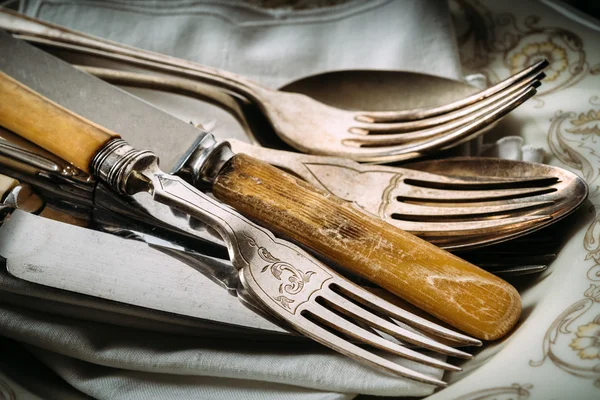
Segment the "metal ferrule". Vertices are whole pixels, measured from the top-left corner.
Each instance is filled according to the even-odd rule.
[[[211,184],[213,183],[224,164],[234,155],[228,142],[224,141],[216,141],[212,134],[207,133],[195,144],[195,148],[190,152],[188,157],[183,162],[176,174],[196,187],[206,183]]]
[[[112,139],[93,158],[91,164],[91,173],[108,184],[111,188],[119,193],[128,193],[126,188],[129,175],[140,166],[145,166],[158,161],[157,156],[150,151],[141,151],[135,149],[122,139]],[[228,142],[217,142],[212,135],[206,134],[197,144],[177,173],[195,186],[204,183],[212,183],[225,163],[234,155]]]
[[[146,158],[157,159],[156,155],[150,151],[144,150],[137,150],[121,139],[113,139],[104,146],[94,157],[91,163],[91,170],[93,174],[109,185],[114,190],[120,193],[126,193],[126,187],[127,179],[131,172],[135,170],[135,165],[142,159]]]

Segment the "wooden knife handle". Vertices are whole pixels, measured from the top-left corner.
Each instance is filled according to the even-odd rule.
[[[216,198],[232,206],[241,213],[265,226],[298,242],[338,264],[360,275],[457,328],[480,339],[493,340],[505,335],[517,322],[521,311],[520,297],[516,289],[501,279],[417,237],[365,213],[333,195],[324,192],[274,167],[243,154],[237,154],[225,165],[214,183],[213,192]]]
[[[41,147],[70,162],[80,169],[88,173],[91,160],[96,153],[100,149],[110,140],[120,136],[71,112],[27,87],[6,74],[0,70],[0,125],[37,144]]]

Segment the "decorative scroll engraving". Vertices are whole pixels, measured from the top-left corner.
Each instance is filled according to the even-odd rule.
[[[456,398],[455,400],[519,400],[528,399],[530,396],[530,391],[534,386],[531,384],[525,384],[521,385],[516,383],[511,386],[503,387],[496,387],[474,391]]]
[[[495,60],[500,59],[510,73],[514,73],[542,59],[546,59],[551,63],[545,71],[546,77],[536,97],[541,107],[544,103],[538,97],[562,90],[575,84],[586,76],[600,74],[600,64],[590,66],[586,54],[584,41],[576,34],[560,27],[542,26],[542,18],[536,15],[530,15],[521,20],[510,13],[493,14],[477,0],[454,0],[453,5],[456,21],[461,59],[467,73],[483,73],[491,83],[501,80],[489,66]]]
[[[590,188],[590,198],[600,195],[600,169],[598,165],[600,161],[600,153],[599,149],[600,139],[600,109],[591,108],[578,113],[558,111],[552,120],[547,138],[549,147],[554,155],[567,166],[580,171],[583,178],[588,184]],[[589,99],[592,104],[596,95]]]
[[[506,6],[502,12],[496,11],[503,7],[500,3],[482,2],[475,0],[453,0],[451,4],[457,33],[461,60],[466,74],[479,73],[485,75],[491,84],[541,59],[547,59],[550,64],[545,71],[546,77],[535,98],[540,108],[547,104],[540,99],[575,86],[582,92],[596,89],[597,76],[600,72],[600,64],[593,60],[595,42],[582,36],[583,30],[573,31],[564,28],[572,24],[554,25],[558,20],[539,16],[534,11],[526,15],[515,14]],[[589,286],[582,290],[582,296],[560,312],[547,329],[541,343],[542,359],[530,360],[529,366],[537,367],[548,361],[570,375],[591,381],[600,389],[600,216],[596,215],[595,219],[588,228],[583,241],[583,246],[587,254],[585,262],[593,261],[593,265],[583,268],[579,264],[570,267],[575,268],[579,267],[586,276]],[[553,110],[554,116],[550,121],[547,139],[549,147],[555,157],[566,166],[579,172],[590,188],[590,200],[594,203],[597,214],[600,195],[600,108],[599,95],[593,95],[587,100],[591,106],[579,107],[578,111]],[[459,398],[463,400],[474,399],[501,398],[502,388],[492,388],[487,391],[479,391]],[[518,398],[529,396],[527,388]],[[530,2],[530,9],[542,8]],[[557,103],[548,101],[548,105]]]
[[[311,276],[316,273],[312,271],[303,272],[292,265],[286,262],[280,260],[273,256],[266,248],[258,246],[252,238],[247,236],[247,239],[250,246],[257,249],[257,253],[261,259],[268,263],[261,269],[261,274],[269,270],[272,276],[281,281],[285,272],[290,273],[287,277],[287,281],[282,282],[279,286],[279,292],[283,295],[272,298],[281,304],[285,309],[290,309],[290,304],[296,301],[282,294],[296,295],[303,291],[306,283],[310,282]]]
[[[594,385],[600,389],[600,284],[590,283],[589,287],[583,294],[584,298],[571,305],[557,317],[547,330],[542,343],[543,353],[542,359],[535,361],[531,360],[530,365],[534,367],[540,366],[548,359],[561,369],[574,376],[594,380]],[[593,282],[600,282],[600,216],[597,216],[588,228],[584,237],[584,246],[588,252],[586,260],[592,259],[596,262],[587,272],[588,279]]]

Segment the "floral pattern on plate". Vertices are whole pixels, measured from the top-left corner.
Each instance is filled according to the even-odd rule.
[[[600,399],[600,75],[600,23],[588,20],[557,2],[547,0],[543,2],[452,0],[452,5],[462,63],[466,74],[481,73],[491,82],[496,82],[531,62],[544,58],[550,61],[543,84],[534,102],[512,113],[509,122],[499,124],[500,135],[521,135],[526,142],[544,146],[549,156],[548,163],[568,169],[580,175],[590,186],[589,200],[579,211],[567,233],[568,239],[547,273],[521,286],[524,309],[522,322],[510,337],[499,343],[492,343],[472,360],[464,365],[466,372],[450,378],[451,386],[433,395],[429,399],[560,399],[565,398]]]

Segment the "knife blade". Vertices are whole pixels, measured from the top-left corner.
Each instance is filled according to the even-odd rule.
[[[120,238],[113,235],[47,219],[17,209],[0,228],[0,254],[5,258],[8,272],[13,276],[29,282],[124,304],[129,306],[116,306],[118,310],[132,306],[141,307],[139,313],[148,319],[153,312],[144,310],[156,310],[174,315],[195,318],[197,322],[176,318],[174,322],[179,324],[201,326],[198,322],[217,331],[235,330],[239,333],[250,334],[255,330],[261,334],[290,334],[285,329],[265,319],[247,308],[234,296],[208,277],[182,260],[164,252],[158,244],[151,246],[143,242]],[[86,307],[102,306],[102,301],[93,301]]]
[[[14,39],[8,34],[0,30],[0,47],[2,51],[0,58],[0,69],[32,89],[60,105],[89,120],[116,132],[122,132],[131,137],[130,144],[137,148],[148,149],[160,154],[161,166],[165,171],[174,173],[205,136],[204,132],[164,112],[159,112],[155,107],[128,94],[115,86],[104,84],[101,80],[82,72],[77,71],[70,65],[22,41]],[[164,141],[164,132],[177,132],[177,140]]]
[[[219,315],[235,327],[258,329],[263,333],[272,332],[245,321],[247,312],[240,314],[240,304],[231,300],[223,291],[201,290],[206,278],[227,290],[230,295],[237,296],[249,308],[268,321],[274,322],[279,333],[291,334],[249,298],[237,293],[239,282],[238,273],[229,260],[216,258],[190,250],[171,241],[162,239],[148,233],[134,231],[118,226],[108,225],[92,211],[92,220],[77,218],[71,213],[56,208],[56,202],[43,197],[27,183],[22,184],[10,176],[0,175],[0,224],[14,214],[19,228],[10,227],[16,222],[8,222],[7,234],[0,236],[7,251],[0,254],[10,255],[8,272],[13,272],[16,277],[47,286],[84,294],[89,293],[90,285],[98,288],[94,296],[136,305],[131,299],[139,299],[146,308],[170,312],[174,311],[204,321],[204,313],[209,324],[216,322],[219,331],[224,331],[222,319],[212,320],[213,315],[205,310],[222,306]],[[189,288],[182,284],[174,284],[173,280],[163,279],[158,270],[154,272],[143,263],[148,260],[157,261],[150,250],[143,254],[147,259],[139,259],[140,249],[121,242],[108,243],[103,237],[95,237],[81,228],[69,229],[68,225],[89,228],[90,221],[97,230],[128,239],[135,239],[147,244],[151,248],[180,261],[185,265],[163,264],[165,268],[183,269],[187,266],[201,273],[199,285],[200,295],[195,297],[204,308],[199,319],[195,308],[173,306],[171,299],[184,294]],[[56,247],[51,240],[43,240],[36,254],[37,260],[23,259],[10,250],[18,249],[24,242],[23,232],[32,231],[37,233],[27,237],[28,246],[36,249],[36,240],[60,234],[67,239],[73,236],[76,249],[69,253],[69,247],[62,246],[61,250],[67,253],[64,257],[57,257]],[[98,276],[97,259],[87,260],[89,243],[94,243],[94,248],[103,253],[121,255],[114,259],[108,257],[104,260],[113,267],[110,280]],[[114,283],[123,286],[132,276],[144,277],[139,282],[155,282],[154,286],[148,285],[130,286],[128,291],[115,295]],[[5,277],[0,282],[0,290],[31,295],[41,291],[37,287],[14,292],[14,282]],[[67,303],[79,304],[85,302],[66,295]],[[22,216],[23,212],[41,215],[44,219]],[[209,330],[203,329],[203,335],[215,330],[214,325]],[[62,224],[45,222],[45,217]],[[148,296],[147,293],[158,293],[158,296]],[[86,301],[95,306],[98,301]],[[57,268],[52,266],[55,262],[61,265]],[[198,276],[191,276],[192,281],[197,280]],[[36,153],[26,153],[29,158]],[[161,298],[160,294],[166,294],[167,298]],[[67,286],[57,285],[60,281]],[[41,159],[49,163],[53,161]],[[151,228],[153,234],[157,231]]]

